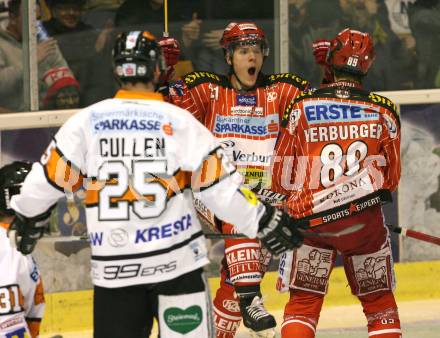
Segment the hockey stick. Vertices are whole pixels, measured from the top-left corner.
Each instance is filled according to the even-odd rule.
[[[169,37],[168,26],[168,1],[166,0],[164,0],[164,28],[163,37]]]
[[[349,234],[355,232],[359,230],[365,226],[365,224],[357,224],[337,232],[319,232],[321,233],[313,232],[308,232],[307,230],[299,229],[299,230],[303,235],[305,237],[338,237]],[[206,238],[211,239],[227,239],[231,238],[234,239],[247,238],[244,234],[227,234],[211,232],[205,232],[204,234]]]
[[[399,234],[403,236],[423,241],[437,245],[440,245],[440,237],[438,237],[421,232],[389,224],[386,224],[392,232]],[[333,233],[329,232],[321,233],[307,232],[303,232],[304,237],[313,237],[317,236],[328,237],[337,237],[358,231],[363,225],[358,224],[350,228],[345,229],[340,232]],[[211,239],[246,238],[243,234],[226,234],[210,232],[205,234],[205,238]]]
[[[391,231],[395,233],[399,234],[405,237],[408,237],[423,241],[437,245],[440,245],[440,238],[432,235],[426,234],[425,233],[409,229],[404,227],[400,227],[395,225],[389,224],[387,224]]]

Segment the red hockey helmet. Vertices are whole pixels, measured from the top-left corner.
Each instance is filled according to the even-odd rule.
[[[265,36],[264,31],[260,28],[254,23],[250,22],[243,22],[239,23],[231,22],[225,29],[221,38],[220,43],[225,52],[228,51],[232,52],[237,46],[260,44],[262,49],[263,54],[266,58],[269,54],[269,50],[268,43]]]
[[[375,58],[375,53],[372,39],[369,34],[347,28],[339,33],[336,38],[332,40],[327,59],[328,64],[338,70],[359,75],[366,75]]]

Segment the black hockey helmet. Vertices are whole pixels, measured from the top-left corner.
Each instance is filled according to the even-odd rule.
[[[21,186],[27,175],[31,170],[32,164],[27,162],[22,162],[16,161],[12,163],[7,165],[6,165],[0,169],[0,212],[10,216],[14,215],[14,211],[10,208],[10,201],[12,196],[20,193]]]
[[[157,64],[162,74],[166,68],[165,61],[163,57],[161,48],[156,41],[154,36],[149,31],[131,31],[129,32],[120,33],[116,39],[115,45],[113,51],[114,74],[122,82],[149,82],[153,80]]]

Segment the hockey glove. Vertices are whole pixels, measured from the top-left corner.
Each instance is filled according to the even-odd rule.
[[[11,226],[11,230],[15,230],[15,236],[16,246],[17,250],[26,255],[32,253],[35,247],[38,240],[43,236],[44,232],[49,226],[49,220],[51,213],[52,208],[42,214],[31,218],[28,218],[16,212],[16,216]]]
[[[163,55],[165,59],[167,67],[172,67],[177,64],[180,54],[180,49],[178,41],[174,38],[168,37],[162,37],[158,42],[159,46],[161,46]]]
[[[265,248],[273,254],[277,255],[291,249],[301,246],[304,238],[300,230],[301,229],[306,229],[305,224],[297,222],[286,213],[267,204],[265,204],[266,210],[259,223],[259,230],[256,237],[259,238]]]
[[[327,54],[330,48],[331,43],[329,40],[319,39],[314,41],[312,45],[313,53],[315,59],[315,63],[319,65],[326,65],[327,63],[326,58],[327,60]]]
[[[334,81],[334,77],[332,72],[330,66],[327,61],[328,52],[331,45],[331,41],[323,39],[318,39],[313,42],[312,46],[313,54],[315,59],[315,63],[323,67],[323,77],[322,82],[323,84],[330,83]]]

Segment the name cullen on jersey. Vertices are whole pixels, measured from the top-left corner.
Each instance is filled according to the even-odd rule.
[[[103,158],[114,157],[120,158],[121,157],[141,157],[164,158],[166,155],[165,139],[162,137],[114,137],[102,138],[99,139],[99,153]]]

